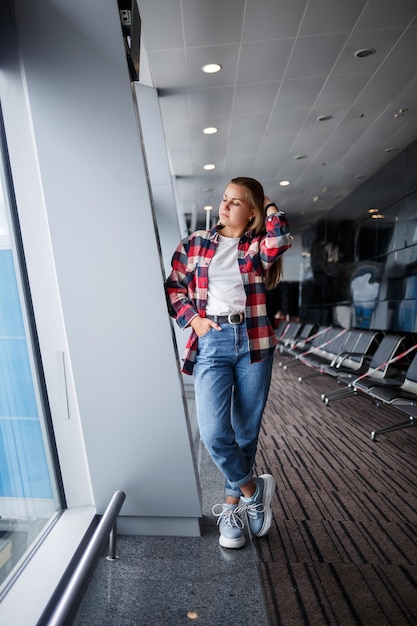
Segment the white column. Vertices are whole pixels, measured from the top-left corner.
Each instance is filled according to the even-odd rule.
[[[123,489],[127,496],[118,530],[129,533],[198,535],[201,506],[177,364],[163,286],[163,266],[155,230],[148,181],[122,39],[117,3],[112,0],[50,0],[46,3],[15,0],[22,75],[7,76],[1,95],[9,141],[12,170],[33,299],[64,482],[71,492],[70,504],[78,505],[76,481],[88,468],[91,490],[84,490],[83,503],[92,498],[101,513],[115,490]],[[63,351],[68,364],[70,392],[70,419],[64,420],[57,407],[61,406],[56,368],[57,353]],[[20,81],[21,91],[13,89]]]

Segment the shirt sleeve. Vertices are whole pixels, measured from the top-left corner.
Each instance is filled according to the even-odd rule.
[[[188,259],[186,247],[186,240],[183,240],[178,246],[172,258],[172,270],[165,283],[165,290],[167,295],[169,312],[181,328],[187,327],[192,319],[199,314],[189,297],[189,284],[193,274],[187,271],[187,263]]]
[[[265,219],[266,233],[261,242],[260,249],[261,262],[264,269],[267,270],[271,267],[275,260],[291,247],[292,237],[290,233],[289,224],[288,220],[284,212],[281,211],[271,214]]]

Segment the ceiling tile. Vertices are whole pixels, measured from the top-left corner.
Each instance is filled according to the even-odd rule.
[[[406,107],[411,110],[412,109],[417,110],[417,74],[410,81],[403,89],[398,91],[397,95],[393,98],[392,103],[395,110]]]
[[[235,95],[233,111],[233,114],[238,116],[252,113],[256,111],[259,112],[266,112],[270,111],[274,103],[278,89],[279,83],[277,82],[270,82],[268,83],[257,83],[241,85],[237,85]]]
[[[252,155],[256,155],[258,151],[259,147],[259,138],[254,134],[247,134],[243,135],[236,133],[230,137],[228,142],[227,155],[228,157],[231,153],[236,155],[240,152],[245,153],[251,153]]]
[[[395,3],[391,0],[369,0],[358,23],[357,28],[363,30],[369,30],[389,28],[404,28],[415,18],[416,10],[416,4],[415,0],[395,0]]]
[[[189,144],[182,144],[180,145],[171,146],[170,153],[171,158],[173,159],[175,163],[182,163],[188,161],[193,161],[193,155],[192,146]],[[174,173],[179,174],[176,168]]]
[[[311,77],[299,79],[284,79],[281,83],[275,108],[276,110],[296,108],[304,108],[312,106],[315,102],[325,81],[325,76]]]
[[[400,37],[382,64],[381,70],[387,71],[411,69],[417,72],[417,33],[416,29],[410,29]]]
[[[233,87],[219,87],[214,89],[197,89],[190,92],[189,96],[191,115],[192,120],[205,120],[209,121],[214,118],[229,116],[232,110],[233,96]]]
[[[231,136],[236,134],[245,135],[251,135],[256,134],[258,137],[258,146],[259,144],[259,135],[261,135],[265,132],[269,117],[269,113],[256,113],[251,115],[233,116],[230,129]]]
[[[142,24],[146,24],[146,28],[142,28],[147,51],[163,50],[179,48],[183,48],[183,35],[180,5],[180,0],[171,0],[168,3],[164,0],[137,0],[137,3],[141,18]]]
[[[323,146],[319,153],[323,161],[328,163],[338,161],[363,133],[367,126],[362,124],[358,125],[352,125],[344,127],[339,127],[334,130],[329,137],[323,144]]]
[[[199,46],[240,42],[245,0],[227,0],[227,3],[220,0],[212,0],[208,2],[205,0],[182,0],[182,13],[185,31],[185,41],[187,46]]]
[[[271,116],[268,126],[268,132],[275,132],[298,131],[299,128],[303,126],[308,116],[309,109],[288,109],[274,112]]]
[[[325,76],[330,72],[338,56],[346,41],[346,34],[329,34],[320,36],[299,37],[296,41],[284,78],[293,78]]]
[[[307,4],[307,0],[256,0],[256,2],[248,2],[246,6],[245,18],[242,39],[245,41],[252,41],[269,39],[288,38],[292,38],[296,36],[299,28],[299,24],[302,18]]]
[[[360,16],[363,9],[366,4],[367,0],[350,0],[347,2],[335,2],[335,0],[315,0],[315,2],[308,3],[305,14],[302,21],[299,33],[300,36],[322,34],[345,32],[350,32],[353,27]]]
[[[154,82],[162,89],[184,87],[187,85],[187,79],[184,53],[181,49],[167,51],[153,52],[148,55],[152,78]]]
[[[226,156],[226,162],[225,167],[227,174],[228,172],[227,178],[232,178],[239,176],[246,176],[250,175],[255,162],[255,155],[252,153],[249,154],[240,152],[238,154],[234,154],[230,159]]]
[[[323,106],[327,107],[335,105],[345,105],[354,102],[372,76],[369,74],[364,74],[360,74],[336,75],[331,75],[325,84],[314,106],[318,108]]]
[[[404,149],[410,142],[410,137],[413,137],[415,127],[417,123],[417,112],[405,119],[405,121],[389,138],[385,147],[394,147],[400,150]]]
[[[266,153],[269,159],[275,152],[280,157],[280,153],[285,153],[292,147],[297,136],[297,133],[293,131],[286,131],[284,132],[276,133],[268,132],[261,137],[259,153]]]
[[[165,137],[168,142],[170,146],[180,145],[184,143],[191,143],[191,139],[192,135],[188,121],[176,122],[177,121],[171,122],[167,121],[164,126]]]
[[[375,104],[381,102],[389,103],[399,92],[403,90],[414,77],[414,73],[408,69],[403,71],[389,72],[380,71],[374,74],[374,75],[356,101],[357,106],[363,106]]]
[[[297,133],[296,139],[291,147],[291,152],[301,155],[308,155],[310,158],[316,155],[317,147],[323,145],[329,134],[329,130],[326,128],[323,129],[318,127],[310,130],[305,130],[301,133]]]
[[[259,42],[243,43],[242,45],[238,73],[238,83],[257,83],[278,81],[283,77],[288,57],[291,51],[292,44],[291,40],[279,39],[281,40],[271,40]]]
[[[206,143],[202,142],[193,145],[193,157],[196,162],[200,164],[201,167],[207,163],[213,163],[217,167],[226,154],[227,146],[226,140],[219,141]]]

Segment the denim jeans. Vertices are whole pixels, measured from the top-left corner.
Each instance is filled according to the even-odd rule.
[[[212,459],[225,477],[225,494],[235,497],[241,497],[240,486],[246,484],[252,477],[261,421],[269,390],[272,370],[273,356],[264,361],[251,364],[245,322],[240,325],[222,324],[222,330],[211,329],[205,336],[199,338],[197,359],[194,369],[194,378],[197,418],[201,439]]]

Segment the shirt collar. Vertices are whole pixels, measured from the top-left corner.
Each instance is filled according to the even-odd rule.
[[[219,232],[217,229],[217,226],[215,226],[211,229],[210,234],[210,240],[214,242],[218,242]],[[244,232],[240,238],[240,241],[244,241],[249,240],[253,237],[252,231],[248,230]]]

